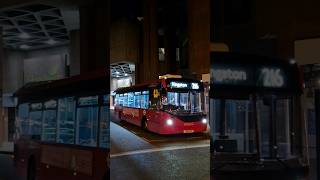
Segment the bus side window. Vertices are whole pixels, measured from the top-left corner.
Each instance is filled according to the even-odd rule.
[[[103,104],[101,107],[100,112],[100,135],[99,140],[100,144],[99,147],[106,148],[110,148],[110,143],[109,139],[110,133],[110,121],[109,116],[110,118],[110,113],[108,103],[108,95],[106,95],[102,98],[104,99]]]
[[[123,106],[123,94],[120,94],[119,97],[119,105],[122,106]]]
[[[24,104],[20,104],[18,108],[18,116],[16,120],[16,135],[25,135],[29,134],[29,104],[25,103]]]
[[[57,111],[56,106],[57,108],[57,102],[54,100],[44,102],[45,108],[43,112],[43,121],[42,136],[42,140],[45,141],[50,142],[54,142],[56,141],[57,115]]]
[[[123,96],[123,105],[124,107],[128,107],[128,95],[126,92]]]
[[[115,99],[115,105],[119,105],[119,94],[116,94]]]
[[[35,103],[30,105],[31,107],[30,114],[29,131],[32,138],[32,139],[36,140],[40,140],[41,138],[42,120],[42,103]]]
[[[134,94],[135,93],[132,92],[128,93],[128,107],[134,107]]]
[[[57,136],[57,143],[74,144],[75,137],[74,139],[75,127],[75,107],[76,109],[75,102],[75,98],[73,97],[65,97],[67,98],[62,98],[58,100],[58,109]]]
[[[141,108],[144,109],[148,109],[149,107],[149,91],[143,91],[141,97]]]
[[[91,96],[87,97],[83,97],[78,99],[77,117],[76,144],[84,146],[96,147],[97,146],[97,142],[98,120],[98,113],[99,109],[98,102],[98,96]]]
[[[141,92],[135,92],[134,101],[134,107],[137,108],[141,108],[141,104],[140,106],[142,97],[141,94]]]

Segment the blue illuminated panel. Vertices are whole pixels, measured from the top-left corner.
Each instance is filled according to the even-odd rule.
[[[88,107],[81,107],[77,109],[77,123],[78,121],[77,127],[77,131],[76,144],[84,146],[89,146],[93,147],[97,146],[97,137],[98,117],[98,107],[96,106],[92,106]]]
[[[100,143],[100,147],[105,148],[110,148],[109,135],[110,137],[109,114],[110,116],[109,107],[107,106],[103,106],[101,107],[100,122],[100,140],[99,138]]]
[[[25,103],[26,104],[20,104],[18,110],[17,127],[16,132],[21,135],[25,135],[29,134],[29,119],[28,121],[29,115],[29,104]]]
[[[30,118],[30,122],[29,124],[30,128],[29,128],[31,136],[32,135],[39,135],[39,138],[41,134],[42,118],[42,103],[35,103],[30,105],[31,107]]]
[[[74,97],[69,97],[65,98],[59,99],[58,104],[58,118],[57,141],[58,143],[73,144],[74,144],[74,138],[75,130],[74,132],[75,126],[75,101]]]

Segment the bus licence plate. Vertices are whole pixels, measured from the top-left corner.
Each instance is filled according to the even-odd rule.
[[[184,133],[193,133],[195,131],[193,130],[184,130]]]
[[[193,123],[184,123],[184,126],[193,126],[195,124]]]

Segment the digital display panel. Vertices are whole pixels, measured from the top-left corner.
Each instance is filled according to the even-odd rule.
[[[252,79],[251,70],[241,67],[232,66],[220,65],[216,65],[218,66],[214,66],[211,70],[211,80],[214,84],[218,84],[222,85],[226,84],[227,85],[248,85],[252,83]]]
[[[258,86],[276,88],[280,88],[285,86],[286,84],[285,79],[285,75],[282,69],[280,68],[272,68],[264,67],[260,69],[259,68],[258,73],[259,77],[257,81],[258,85],[257,83]]]
[[[298,65],[287,60],[280,59],[249,54],[233,53],[211,52],[210,86],[210,94],[216,96],[225,94],[231,95],[238,92],[244,94],[259,92],[284,93],[301,93],[302,87],[300,80]]]
[[[282,88],[286,86],[286,75],[283,69],[277,67],[273,67],[263,66],[259,68],[244,67],[236,68],[232,67],[228,67],[214,66],[211,70],[211,76],[213,84],[222,85],[232,85],[247,86],[251,86],[265,88]]]
[[[170,88],[179,89],[183,89],[198,90],[200,89],[200,84],[197,82],[189,82],[175,81],[171,81],[169,85]]]

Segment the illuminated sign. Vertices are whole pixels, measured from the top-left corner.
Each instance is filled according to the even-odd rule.
[[[188,86],[188,84],[187,83],[179,82],[174,82],[174,81],[170,83],[171,88],[187,88]]]
[[[200,88],[198,83],[191,83],[192,89],[199,89]]]
[[[284,77],[282,72],[280,68],[262,68],[260,73],[260,77],[262,80],[262,86],[267,87],[280,87],[284,86]]]
[[[211,52],[210,55],[211,62],[210,67],[210,92],[211,96],[225,96],[231,93],[252,93],[256,92],[281,93],[301,93],[301,85],[299,81],[299,69],[297,64],[292,61],[270,57],[268,57],[248,54],[234,53]]]
[[[184,89],[188,89],[199,90],[200,88],[200,84],[198,83],[193,83],[181,82],[174,81],[170,82],[170,87],[173,88]]]
[[[245,71],[241,70],[223,69],[215,69],[217,70],[213,70],[212,74],[213,76],[212,78],[217,82],[234,81],[246,81],[247,79],[247,73]]]
[[[250,87],[274,88],[282,88],[287,85],[285,72],[281,68],[277,67],[269,66],[262,66],[258,68],[253,68],[249,66],[248,67],[240,66],[236,66],[232,65],[228,67],[229,66],[223,65],[225,66],[216,66],[211,69],[211,73],[212,83],[219,85],[236,85]]]

